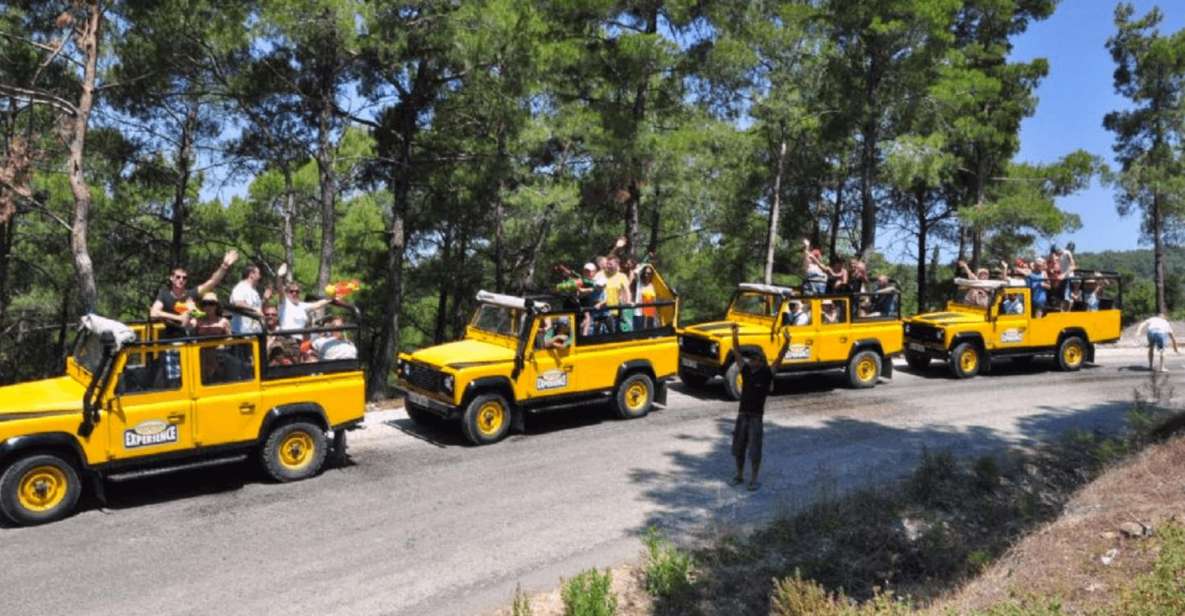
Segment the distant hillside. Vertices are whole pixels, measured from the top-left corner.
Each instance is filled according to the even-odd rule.
[[[1154,263],[1151,248],[1125,251],[1106,251],[1095,253],[1082,253],[1075,256],[1080,268],[1115,271],[1123,275],[1125,287],[1123,313],[1125,322],[1132,322],[1155,312]],[[1185,249],[1174,248],[1166,250],[1166,300],[1170,313],[1177,318],[1185,318]]]
[[[1151,249],[1138,249],[1123,251],[1106,251],[1094,253],[1083,253],[1075,255],[1080,267],[1087,269],[1096,269],[1116,271],[1127,274],[1131,274],[1138,278],[1146,278],[1151,279],[1154,273],[1153,254]],[[1185,249],[1175,248],[1166,251],[1166,274],[1185,271]]]

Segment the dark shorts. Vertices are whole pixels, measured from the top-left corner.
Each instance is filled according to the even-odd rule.
[[[750,460],[754,463],[760,463],[762,455],[763,435],[763,416],[745,413],[738,413],[734,429],[731,448],[734,457],[742,458],[748,450]]]
[[[1147,339],[1149,347],[1162,351],[1164,350],[1168,337],[1165,333],[1148,331],[1147,335]]]

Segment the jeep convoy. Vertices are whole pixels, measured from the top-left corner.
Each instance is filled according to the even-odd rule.
[[[790,349],[777,372],[812,372],[843,369],[852,388],[874,387],[881,376],[892,377],[892,358],[900,354],[902,349],[899,292],[802,296],[790,288],[759,284],[741,284],[730,303],[724,320],[690,326],[680,331],[679,341],[680,355],[679,376],[689,387],[701,387],[714,376],[724,376],[724,392],[731,399],[739,399],[743,385],[738,367],[731,360],[731,327],[737,323],[741,345],[762,351],[767,358],[777,355],[780,328],[787,328],[791,336]]]
[[[75,507],[87,478],[101,496],[105,477],[215,464],[255,454],[270,477],[281,483],[307,478],[320,471],[332,444],[336,453],[344,453],[346,431],[362,423],[364,408],[364,376],[354,359],[269,367],[264,334],[155,340],[155,329],[143,324],[131,329],[136,335],[130,342],[117,342],[109,331],[81,330],[63,376],[0,388],[0,514],[17,525],[49,522],[67,516]],[[303,330],[285,336],[329,330]]]
[[[738,399],[744,386],[731,352],[734,323],[743,348],[776,356],[784,329],[792,339],[778,373],[842,370],[852,388],[866,388],[893,374],[892,359],[903,352],[911,369],[922,370],[933,359],[947,360],[954,377],[967,378],[989,369],[994,358],[1026,362],[1037,356],[1052,355],[1061,369],[1076,370],[1093,358],[1095,345],[1119,339],[1122,287],[1117,275],[1097,272],[1072,287],[1077,294],[1042,310],[1032,310],[1030,289],[1019,282],[966,281],[944,311],[900,319],[900,292],[804,295],[790,288],[759,284],[740,284],[722,320],[679,328],[679,297],[655,271],[653,300],[628,306],[583,305],[575,296],[510,296],[484,291],[463,339],[399,355],[395,371],[408,416],[417,423],[455,422],[468,441],[479,446],[502,440],[529,415],[607,401],[621,419],[640,418],[666,399],[667,382],[677,374],[687,386],[698,387],[721,375],[727,397]],[[196,467],[256,456],[269,476],[280,483],[311,477],[321,469],[329,452],[344,453],[346,431],[360,426],[364,410],[364,376],[355,359],[276,365],[266,361],[271,342],[355,327],[158,340],[159,325],[121,326],[123,338],[90,326],[81,329],[63,376],[0,388],[0,515],[18,525],[45,523],[71,514],[87,481],[102,500],[104,478]]]
[[[1046,307],[1033,310],[1031,289],[1017,281],[963,281],[956,286],[956,294],[947,304],[946,311],[916,315],[905,321],[906,359],[911,369],[922,370],[934,359],[948,362],[950,372],[957,378],[969,378],[990,370],[992,359],[1005,358],[1018,363],[1031,361],[1037,356],[1053,356],[1059,369],[1075,372],[1094,357],[1095,345],[1117,341],[1120,336],[1122,285],[1117,273],[1099,272],[1086,277],[1071,278],[1066,284],[1091,287],[1097,294],[1115,293],[1114,297],[1096,296],[1090,304],[1082,300],[1074,300],[1062,305],[1060,296],[1054,297]]]

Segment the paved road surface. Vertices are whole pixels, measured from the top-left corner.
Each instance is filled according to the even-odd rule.
[[[476,614],[505,604],[519,581],[527,591],[545,589],[589,566],[608,566],[639,555],[639,534],[652,524],[685,538],[714,527],[745,524],[808,501],[823,491],[887,480],[907,470],[923,446],[967,453],[986,452],[1056,435],[1071,427],[1114,430],[1139,389],[1144,397],[1167,395],[1165,384],[1181,379],[1181,365],[1155,388],[1138,350],[1101,349],[1098,366],[1072,374],[1056,373],[1040,362],[1024,370],[1000,367],[990,376],[955,383],[938,367],[922,375],[909,374],[900,361],[893,381],[862,392],[843,388],[841,375],[780,379],[766,413],[764,488],[753,494],[725,485],[733,467],[727,446],[735,404],[722,401],[715,389],[690,395],[677,386],[667,408],[638,421],[617,421],[595,407],[533,418],[526,434],[487,448],[466,447],[456,432],[419,430],[399,410],[370,413],[365,431],[351,434],[352,464],[295,485],[269,485],[249,463],[110,484],[111,509],[88,508],[71,519],[41,528],[0,528],[0,605],[4,614],[267,614],[293,611],[305,614]]]

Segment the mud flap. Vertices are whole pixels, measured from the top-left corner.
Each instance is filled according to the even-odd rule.
[[[893,378],[893,362],[894,358],[891,356],[887,356],[883,358],[882,365],[882,371],[881,376],[891,379]]]
[[[667,405],[667,383],[665,380],[661,380],[656,383],[655,393],[653,402],[665,406]]]
[[[1086,358],[1086,362],[1089,363],[1094,364],[1095,360],[1095,345],[1092,343],[1088,343],[1087,347]]]

